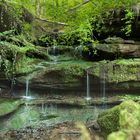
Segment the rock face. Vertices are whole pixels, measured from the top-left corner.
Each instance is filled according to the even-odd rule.
[[[132,131],[136,129],[140,126],[140,106],[139,104],[134,102],[130,100],[131,101],[126,101],[115,107],[106,111],[99,115],[98,120],[97,120],[101,128],[101,130],[107,134],[108,134],[115,131],[122,130],[128,130]]]
[[[17,29],[19,32],[21,28],[20,27],[20,23],[18,19],[17,19],[15,15],[17,14],[15,12],[14,14],[14,9],[6,3],[4,2],[0,2],[0,16],[1,14],[0,23],[0,32],[4,32],[5,31]]]
[[[117,37],[110,37],[106,39],[102,42],[98,44],[96,44],[93,46],[87,46],[87,50],[83,50],[83,56],[88,58],[88,57],[93,60],[93,61],[106,59],[107,60],[114,60],[120,58],[140,58],[140,46],[139,42],[131,40],[125,40],[121,38]]]
[[[104,39],[109,36],[115,36],[129,38],[135,38],[139,40],[140,34],[139,35],[140,29],[140,16],[139,11],[140,7],[138,2],[137,5],[134,5],[130,7],[130,11],[128,11],[123,7],[119,9],[115,9],[111,11],[110,10],[110,14],[106,16],[104,16],[103,23],[100,24],[100,19],[97,18],[97,22],[100,26],[100,28],[99,33],[95,31],[93,31],[93,33],[96,37],[100,39]],[[124,29],[126,25],[128,25],[131,24],[131,33],[129,34],[126,33],[125,29]],[[130,12],[132,15],[132,19],[127,19],[125,15],[129,13],[128,12]],[[125,23],[128,21],[129,21],[129,24]]]
[[[17,32],[15,33],[21,33],[22,30],[26,30],[27,33],[27,30],[23,28],[26,23],[31,25],[34,20],[34,16],[25,8],[20,6],[15,8],[14,6],[7,2],[2,2],[4,1],[0,2],[0,16],[1,14],[0,23],[0,32],[4,32],[6,31],[13,30]]]
[[[112,82],[117,82],[115,83],[130,81],[139,81],[140,79],[140,66],[139,59],[119,59],[121,60],[117,59],[119,60],[109,61],[102,61],[102,64],[101,62],[97,62],[93,63],[93,66],[89,69],[89,73],[96,75],[96,76],[101,77],[103,72],[104,73],[105,73],[106,80],[111,83]]]
[[[61,88],[68,87],[74,87],[80,84],[81,84],[81,80],[84,76],[84,70],[87,66],[89,63],[85,63],[81,62],[81,64],[78,64],[78,62],[73,63],[72,61],[71,63],[67,62],[52,64],[55,62],[50,62],[50,64],[43,62],[41,63],[39,63],[36,67],[36,71],[28,75],[28,76],[30,80],[30,85],[38,86],[39,85],[41,87],[57,87]],[[18,78],[18,81],[22,83],[24,83],[26,78],[26,76],[24,77]],[[85,65],[85,68],[84,67]]]
[[[140,58],[140,45],[128,44],[98,44],[96,48],[98,53],[101,54],[101,53],[105,55],[104,56],[110,55],[108,57],[110,56],[110,59],[112,55],[113,56],[115,60],[115,56],[117,59],[117,57],[130,58]]]
[[[106,88],[113,90],[119,90],[122,92],[126,90],[137,90],[137,92],[140,88],[139,81],[140,83],[140,60],[138,59],[123,59],[121,60],[117,60],[109,62],[109,61],[94,62],[78,61],[79,60],[64,62],[56,62],[58,63],[50,62],[48,63],[44,62],[38,63],[35,67],[34,72],[33,72],[26,76],[16,78],[19,83],[23,83],[25,85],[26,80],[27,76],[30,80],[30,86],[41,87],[53,87],[63,89],[67,89],[72,88],[76,90],[80,90],[84,88],[86,88],[86,82],[87,70],[90,78],[90,91],[95,90],[94,86],[98,90],[100,90],[100,82],[105,80],[106,84]]]

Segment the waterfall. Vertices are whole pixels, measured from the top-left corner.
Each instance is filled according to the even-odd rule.
[[[28,97],[29,89],[29,79],[26,79],[26,89],[25,96]]]
[[[103,104],[104,107],[105,105],[106,91],[106,75],[105,66],[101,66],[103,67],[100,67],[100,90],[102,98]]]
[[[35,99],[31,96],[29,96],[29,78],[27,78],[26,81],[26,87],[25,92],[25,96],[23,96],[23,98],[31,100],[29,99]]]
[[[52,52],[53,58],[52,56],[53,60],[54,65],[57,61],[56,50],[56,46],[54,44],[52,47]]]
[[[90,95],[90,90],[89,92],[90,88],[89,81],[89,75],[87,70],[87,98],[91,97],[90,96],[89,93]]]
[[[56,46],[54,44],[52,47],[52,53],[55,57],[56,53]]]
[[[84,98],[88,101],[91,100],[90,93],[90,82],[88,70],[87,69],[86,80],[86,98]]]
[[[102,82],[103,86],[103,99],[105,99],[106,87],[106,86],[105,73],[105,71],[103,71],[103,84]]]
[[[29,103],[25,103],[25,108],[26,116],[24,116],[26,120],[25,125],[30,125],[31,123],[31,117],[30,108],[28,104]]]
[[[45,113],[46,112],[45,105],[42,101],[41,109],[42,113]]]

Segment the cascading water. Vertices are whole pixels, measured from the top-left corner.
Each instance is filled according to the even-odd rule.
[[[25,96],[23,96],[23,98],[27,99],[31,100],[29,99],[33,99],[33,97],[31,96],[29,96],[29,78],[27,78],[26,81],[26,85]]]
[[[28,97],[29,89],[29,79],[26,79],[26,89],[25,96]]]
[[[103,87],[103,92],[102,90],[103,94],[101,95],[103,95],[103,99],[105,99],[106,87],[105,88],[106,83],[105,76],[105,71],[103,71],[103,83],[102,81]]]
[[[54,64],[57,63],[57,58],[56,54],[57,56],[56,47],[57,44],[54,36],[53,43],[54,44],[51,48],[51,52],[52,58]]]
[[[30,109],[27,102],[26,104],[25,102],[25,109],[26,115],[25,113],[26,117],[25,116],[26,120],[25,125],[27,125],[31,124],[31,118]]]
[[[56,46],[54,44],[52,47],[52,52],[55,57],[56,54]]]
[[[106,78],[105,67],[103,66],[101,67],[100,68],[100,87],[101,97],[102,95],[103,106],[105,106],[106,92]]]
[[[41,112],[44,113],[46,112],[45,105],[42,101],[41,110]]]
[[[87,101],[91,100],[90,93],[90,82],[88,70],[87,69],[86,78],[86,99],[85,97],[86,101]]]

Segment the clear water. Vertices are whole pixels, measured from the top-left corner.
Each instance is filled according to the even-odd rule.
[[[92,100],[91,99],[90,92],[90,82],[88,70],[87,69],[86,82],[86,89],[87,87],[86,92],[86,98],[84,98],[88,101]]]
[[[104,109],[105,108],[93,106],[79,107],[62,106],[58,106],[53,104],[49,104],[31,105],[25,104],[25,105],[20,107],[16,112],[10,115],[0,119],[0,131],[4,131],[5,130],[22,128],[28,126],[37,126],[43,123],[47,125],[50,125],[65,122],[67,121],[71,122],[75,122],[80,121],[85,122],[89,120],[95,120],[97,117],[99,113],[101,113]]]

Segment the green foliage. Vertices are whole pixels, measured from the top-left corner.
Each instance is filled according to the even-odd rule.
[[[86,42],[93,42],[92,34],[92,30],[96,30],[99,34],[101,30],[106,30],[104,25],[103,27],[104,22],[104,17],[106,18],[110,18],[111,16],[110,11],[114,11],[111,9],[116,9],[121,7],[125,7],[127,9],[126,12],[125,16],[122,20],[126,23],[122,30],[127,35],[129,35],[131,31],[131,25],[133,18],[133,14],[131,10],[129,10],[130,5],[132,5],[140,1],[138,0],[125,0],[127,1],[121,0],[110,0],[112,1],[103,0],[97,1],[99,0],[91,0],[86,3],[87,4],[83,3],[87,1],[84,0],[34,0],[15,0],[9,2],[18,5],[22,5],[26,8],[34,15],[43,18],[45,18],[50,21],[57,22],[62,22],[68,25],[64,27],[67,34],[65,39],[68,40],[73,37],[73,34],[77,38],[81,45],[82,44]]]
[[[125,95],[119,96],[119,98],[127,100],[131,100],[140,101],[140,96],[132,94],[130,95],[125,94],[127,95]]]
[[[16,58],[17,56],[17,47],[15,45],[11,45],[11,44],[7,42],[1,41],[0,44],[1,48],[0,46],[0,57],[1,57],[0,61],[0,65],[1,71],[4,71],[7,78],[11,78],[15,73]]]
[[[16,65],[16,74],[25,74],[29,73],[33,71],[34,65],[31,63],[35,63],[33,62],[36,60],[26,57],[24,54],[23,57],[21,57],[18,61]]]
[[[121,19],[125,22],[125,25],[122,30],[124,33],[125,31],[126,36],[129,36],[131,32],[132,24],[132,23],[134,19],[134,13],[128,9],[126,9],[125,12],[125,17]]]

